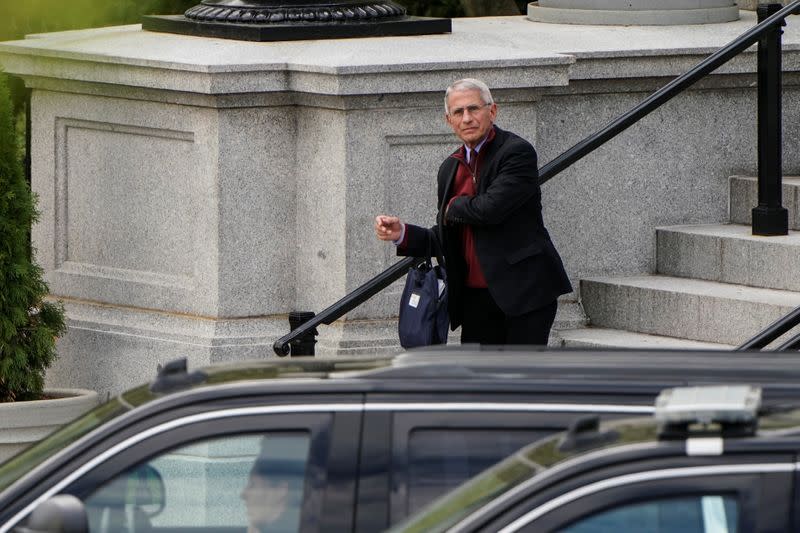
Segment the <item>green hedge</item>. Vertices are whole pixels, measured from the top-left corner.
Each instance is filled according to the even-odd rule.
[[[74,29],[137,23],[142,14],[163,13],[179,13],[200,2],[185,0],[8,0],[8,4],[3,9],[3,16],[0,20],[0,40],[10,40],[20,38],[27,34],[58,31]]]
[[[31,260],[29,233],[31,225],[36,216],[35,200],[26,182],[17,146],[17,137],[5,75],[0,72],[0,402],[38,398],[42,390],[45,372],[55,357],[55,338],[64,331],[64,314],[60,305],[44,301],[48,291],[41,269]]]

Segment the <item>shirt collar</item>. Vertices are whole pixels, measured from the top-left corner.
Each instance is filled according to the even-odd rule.
[[[474,149],[475,153],[478,154],[486,142],[490,140],[494,137],[494,125],[492,127],[483,139],[478,143]],[[470,160],[470,150],[465,144],[464,146],[465,159],[469,164]]]

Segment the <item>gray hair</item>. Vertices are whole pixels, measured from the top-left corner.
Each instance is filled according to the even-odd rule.
[[[446,90],[444,99],[445,113],[449,115],[448,99],[450,94],[457,91],[468,91],[475,90],[479,91],[482,101],[486,104],[493,104],[494,102],[489,88],[485,83],[480,80],[472,78],[466,78],[453,82]]]

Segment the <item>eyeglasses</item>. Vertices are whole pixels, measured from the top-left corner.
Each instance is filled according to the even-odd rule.
[[[471,115],[475,114],[482,109],[491,105],[492,104],[485,103],[481,105],[471,105],[464,107],[456,108],[450,111],[449,115],[459,119],[463,118],[465,111]]]

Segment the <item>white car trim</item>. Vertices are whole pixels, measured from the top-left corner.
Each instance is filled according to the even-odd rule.
[[[366,411],[442,411],[510,411],[533,412],[539,411],[556,412],[580,412],[603,413],[638,414],[650,415],[654,413],[655,407],[649,406],[611,405],[540,403],[474,403],[464,402],[442,403],[383,403],[379,402],[373,403],[368,402],[364,405]]]
[[[686,439],[686,454],[689,456],[706,456],[723,455],[724,442],[721,437],[711,437],[699,438],[695,437]]]
[[[602,480],[573,490],[557,497],[533,509],[502,529],[497,533],[512,533],[557,508],[581,498],[601,491],[626,485],[655,480],[699,476],[776,472],[792,472],[798,469],[798,465],[794,463],[761,463],[757,464],[718,465],[709,466],[676,468],[633,473]],[[457,525],[454,530],[458,529]]]
[[[654,408],[650,406],[568,404],[528,403],[474,403],[464,402],[442,403],[402,402],[385,402],[371,403],[312,404],[284,405],[248,407],[211,411],[183,417],[154,426],[115,445],[82,465],[43,493],[0,527],[0,533],[6,533],[31,512],[35,507],[67,486],[89,471],[127,448],[146,439],[182,426],[215,419],[243,416],[271,414],[335,412],[384,411],[465,411],[574,412],[587,411],[605,413],[638,414],[653,414]]]

